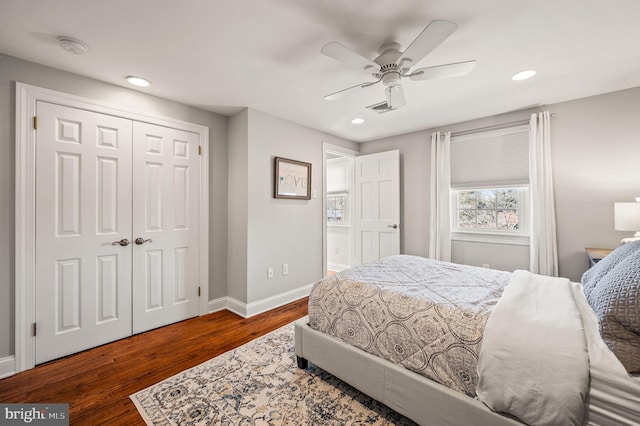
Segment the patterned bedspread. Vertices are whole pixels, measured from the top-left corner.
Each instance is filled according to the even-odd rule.
[[[365,351],[395,363],[455,390],[474,396],[478,379],[476,367],[485,324],[493,308],[509,281],[511,273],[482,268],[455,264],[406,255],[386,257],[377,262],[349,269],[324,279],[315,284],[309,299],[309,318],[311,327],[336,337]]]

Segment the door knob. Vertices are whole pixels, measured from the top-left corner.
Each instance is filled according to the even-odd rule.
[[[112,245],[128,246],[130,242],[129,241],[128,239],[120,239],[122,240],[112,242]]]
[[[396,224],[392,224],[394,225],[387,225],[388,228],[397,229],[398,227],[398,225]]]
[[[135,239],[135,242],[137,245],[141,245],[147,242],[152,242],[152,239],[144,239],[141,237],[139,237]]]

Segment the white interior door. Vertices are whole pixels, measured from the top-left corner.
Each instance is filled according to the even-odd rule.
[[[43,102],[37,102],[39,122],[36,144],[36,277],[35,281],[36,301],[36,364],[131,335],[131,245],[111,244],[122,239],[131,239],[131,169],[132,121]]]
[[[134,146],[133,183],[133,237],[134,241],[133,258],[133,332],[137,333],[198,315],[198,134],[144,123],[133,122]]]
[[[399,164],[399,150],[385,152],[359,156],[355,160],[356,205],[355,210],[355,258],[357,265],[374,261],[400,252],[400,187]]]

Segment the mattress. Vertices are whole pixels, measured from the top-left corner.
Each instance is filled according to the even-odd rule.
[[[485,323],[509,281],[510,273],[465,265],[460,265],[408,255],[398,255],[385,258],[375,263],[358,266],[326,278],[314,284],[309,301],[309,323],[312,328],[338,338],[362,350],[397,364],[455,390],[474,397],[478,379],[476,367]]]

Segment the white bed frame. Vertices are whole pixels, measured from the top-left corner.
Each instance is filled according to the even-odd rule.
[[[381,358],[370,354],[329,335],[312,329],[308,324],[308,316],[295,322],[295,351],[299,368],[306,368],[307,361],[339,378],[362,392],[421,425],[438,426],[458,426],[463,425],[482,426],[523,425],[519,420],[492,412],[480,401],[453,390]]]

